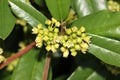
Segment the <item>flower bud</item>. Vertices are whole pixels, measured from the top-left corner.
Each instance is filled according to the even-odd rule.
[[[2,54],[3,53],[3,49],[1,47],[0,49],[0,54]]]
[[[42,29],[43,27],[42,23],[41,25],[40,23],[37,27],[39,28],[37,29]]]
[[[51,19],[50,21],[49,19],[45,21],[45,24],[50,25],[51,25]]]
[[[36,44],[37,43],[42,41],[42,36],[37,36],[35,40]]]
[[[88,49],[88,47],[89,47],[87,43],[81,43],[80,46],[84,49]]]
[[[72,32],[72,30],[70,29],[65,29],[66,33],[66,34],[70,35]]]
[[[52,23],[56,23],[58,21],[54,18],[52,18]]]
[[[59,49],[63,52],[67,49],[63,47],[62,47]]]
[[[53,37],[53,33],[51,31],[48,35],[49,37]]]
[[[51,46],[51,50],[54,54],[56,51],[56,49],[54,45]]]
[[[67,48],[63,53],[63,57],[67,58],[69,54],[69,52]]]
[[[37,29],[39,28],[33,27],[32,32],[32,34],[38,34],[39,30]]]
[[[85,27],[82,26],[80,29],[81,32],[85,32]]]
[[[56,22],[55,25],[57,27],[61,26],[60,25],[60,22]]]
[[[72,57],[73,56],[76,56],[78,54],[76,53],[78,52],[75,51],[71,52]]]
[[[69,36],[65,35],[63,37],[65,41],[69,38],[67,37]]]
[[[80,45],[77,44],[73,47],[75,47],[75,50],[80,50]]]
[[[82,35],[80,34],[82,34],[80,30],[78,32],[77,30],[77,35],[80,36]]]
[[[1,55],[0,56],[0,62],[1,64],[4,60],[5,62],[5,57]]]
[[[73,32],[71,36],[74,38],[76,38],[78,36],[74,33]]]
[[[41,48],[43,44],[41,43],[43,42],[38,42],[40,43],[36,43],[36,46],[40,48]]]
[[[53,30],[53,28],[52,27],[48,27],[48,30],[52,32]]]
[[[59,44],[55,44],[54,46],[55,48],[59,48]]]
[[[79,36],[77,39],[77,43],[81,43],[82,41],[82,40]]]
[[[79,29],[75,26],[73,27],[72,28],[72,32],[77,32],[78,30]]]
[[[48,36],[44,36],[43,39],[44,41],[48,41],[49,39],[49,37]]]
[[[46,48],[47,51],[50,51],[51,50],[51,46],[49,45],[47,45]]]
[[[57,29],[56,27],[54,30],[55,33],[58,33],[59,31],[58,27]]]
[[[90,38],[92,37],[89,36],[87,36],[83,38],[85,42],[90,43]]]

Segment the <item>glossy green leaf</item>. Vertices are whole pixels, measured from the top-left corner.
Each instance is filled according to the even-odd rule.
[[[93,11],[92,12],[92,7],[88,4],[88,0],[72,0],[73,6],[73,7],[77,13],[79,17],[88,15],[92,13]]]
[[[85,16],[98,11],[102,10],[106,10],[107,9],[106,0],[73,0],[72,3],[73,3],[73,7],[77,13],[79,17]]]
[[[92,35],[91,43],[93,44],[90,44],[90,47],[89,52],[104,62],[108,64],[109,64],[120,67],[120,41],[115,40],[108,38],[103,37],[95,35]]]
[[[88,68],[78,67],[71,75],[67,80],[106,80],[104,77],[97,72],[91,68]]]
[[[36,26],[40,23],[45,24],[45,20],[47,19],[43,14],[38,11],[28,3],[25,3],[27,2],[20,0],[22,1],[18,0],[9,0],[10,5],[13,12],[19,17],[27,21],[30,25],[34,27],[35,26]]]
[[[71,0],[46,0],[46,3],[49,10],[52,16],[56,19],[60,21],[64,20],[68,15],[69,11],[70,5]]]
[[[9,7],[8,2],[7,0],[0,0],[0,38],[4,40],[5,39],[6,39],[13,29],[15,24],[16,19],[15,18],[12,14]]]
[[[94,12],[96,12],[102,10],[107,10],[107,0],[91,0],[92,10],[93,8]]]
[[[45,0],[34,0],[35,3],[41,7],[45,6]]]
[[[20,58],[18,65],[17,64],[16,68],[13,73],[12,78],[11,80],[22,80],[20,79],[25,80],[41,80],[42,79],[42,75],[44,66],[45,59],[41,56],[39,54],[39,50],[33,49],[31,50]],[[41,59],[38,59],[39,58]]]
[[[95,13],[81,18],[77,20],[74,22],[73,23],[71,26],[77,25],[75,26],[79,27],[84,26],[86,28],[86,32],[93,34],[94,34],[110,37],[120,39],[120,12],[115,12],[105,11],[102,11]]]
[[[98,58],[96,58],[92,55],[87,53],[88,54],[81,54],[79,51],[78,54],[74,59],[73,61],[74,65],[72,65],[73,70],[74,69],[73,73],[69,76],[67,80],[106,80],[106,73],[107,75],[106,71],[102,65],[101,67],[101,63],[98,63],[100,62],[96,59]]]

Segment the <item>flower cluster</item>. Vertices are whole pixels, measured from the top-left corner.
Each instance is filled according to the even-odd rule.
[[[108,9],[112,11],[120,11],[120,7],[119,3],[113,0],[109,0],[108,3]]]
[[[87,49],[88,49],[89,45],[88,45],[90,41],[90,36],[88,36],[84,33],[85,31],[85,27],[81,27],[79,30],[76,26],[74,26],[71,28],[65,28],[64,31],[65,29],[65,34],[63,35],[60,34],[60,22],[59,22],[53,18],[50,20],[46,20],[45,24],[49,27],[47,29],[42,27],[44,26],[41,24],[40,24],[36,27],[33,28],[32,31],[33,34],[37,34],[37,36],[35,40],[36,44],[36,46],[40,48],[43,44],[47,47],[45,47],[47,51],[53,51],[51,52],[55,53],[59,47],[62,53],[63,51],[63,57],[68,57],[68,56],[70,52],[72,56],[76,56],[77,55],[77,51],[82,51],[80,52],[86,53]]]
[[[5,62],[5,58],[6,57],[2,56],[3,50],[4,49],[0,48],[0,62],[1,64],[4,60]]]

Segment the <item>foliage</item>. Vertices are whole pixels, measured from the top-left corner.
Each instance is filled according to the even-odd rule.
[[[0,65],[1,70],[0,71],[0,79],[3,80],[22,80],[20,79],[27,80],[46,80],[43,76],[47,76],[49,80],[97,80],[95,79],[102,80],[118,80],[120,75],[120,19],[120,9],[119,1],[108,0],[0,0],[0,47],[3,48],[4,52],[3,54],[6,58],[6,62],[2,62]],[[71,56],[70,54],[67,58],[61,57],[62,53],[59,49],[54,53],[47,53],[49,52],[45,50],[45,45],[44,45],[40,48],[36,48],[34,43],[36,36],[35,34],[32,34],[32,30],[36,28],[38,24],[42,24],[44,29],[43,30],[50,28],[48,27],[50,26],[46,26],[45,21],[54,17],[58,22],[59,20],[61,28],[60,27],[58,31],[63,35],[65,34],[65,29],[70,29],[74,27],[72,26],[76,26],[79,30],[83,25],[85,27],[86,31],[85,30],[86,35],[87,35],[91,36],[90,43],[86,43],[90,46],[89,47],[86,53],[87,54],[82,54],[82,52],[81,51],[77,51],[77,55],[75,56]],[[6,68],[11,65],[7,63],[9,63],[17,59],[15,58],[19,58],[19,60],[14,70],[13,71],[13,67],[9,67],[9,69]],[[49,70],[48,77],[46,72],[45,69],[49,69]],[[11,56],[14,52],[18,52],[12,57]],[[32,46],[26,46],[31,43],[32,43]],[[49,56],[49,58],[52,58],[48,61],[47,61]],[[56,26],[56,24],[53,24],[53,26]],[[5,67],[3,67],[7,65],[9,66]],[[51,63],[49,62],[51,59]],[[43,33],[41,36],[44,35]],[[77,35],[76,40],[78,37]],[[67,35],[70,36],[72,35]],[[53,49],[52,47],[51,50]],[[50,63],[50,68],[49,66]]]

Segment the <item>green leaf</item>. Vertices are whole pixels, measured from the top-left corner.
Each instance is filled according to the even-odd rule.
[[[106,11],[107,10],[103,11],[97,12],[96,13],[83,17],[79,19],[74,22],[73,23],[71,26],[75,26],[79,27],[84,26],[86,28],[86,32],[93,34],[94,34],[110,37],[120,39],[120,12],[114,12]]]
[[[0,0],[0,38],[4,40],[5,39],[6,39],[13,29],[15,24],[15,20],[16,21],[14,16],[12,14],[9,7],[8,2],[7,0]]]
[[[91,0],[92,10],[93,8],[94,12],[96,12],[102,10],[107,10],[107,0]]]
[[[35,3],[41,7],[44,7],[45,5],[45,1],[43,0],[34,0]]]
[[[89,52],[104,62],[108,64],[109,64],[120,67],[120,41],[115,40],[108,38],[95,35],[92,35],[92,39],[91,40],[92,44],[90,44]]]
[[[67,80],[107,80],[105,79],[107,75],[106,70],[97,59],[97,58],[92,55],[87,53],[88,54],[81,54],[81,52],[78,52],[77,56],[72,60],[73,64],[71,68],[73,70],[74,70],[72,74],[71,74]]]
[[[13,73],[12,78],[11,80],[22,80],[20,79],[25,80],[41,80],[42,79],[42,75],[44,66],[45,59],[41,56],[39,54],[39,50],[33,49],[31,50],[20,58],[19,62],[16,68]],[[38,61],[38,56],[40,58]]]
[[[49,10],[52,16],[56,19],[60,21],[64,20],[68,15],[69,11],[70,5],[71,0],[46,0],[46,3]]]
[[[9,2],[14,13],[19,17],[27,21],[30,25],[34,27],[35,26],[36,26],[41,23],[44,24],[45,24],[46,19],[47,19],[43,14],[38,11],[28,3],[25,3],[27,2],[20,0],[22,1],[18,0],[9,0]]]
[[[104,77],[97,72],[91,68],[88,68],[78,67],[71,75],[67,80],[106,80]],[[99,71],[100,71],[100,70],[99,69]]]
[[[79,17],[85,16],[98,11],[102,10],[106,10],[107,9],[106,0],[73,0],[72,3],[73,3],[73,7],[77,13]]]

